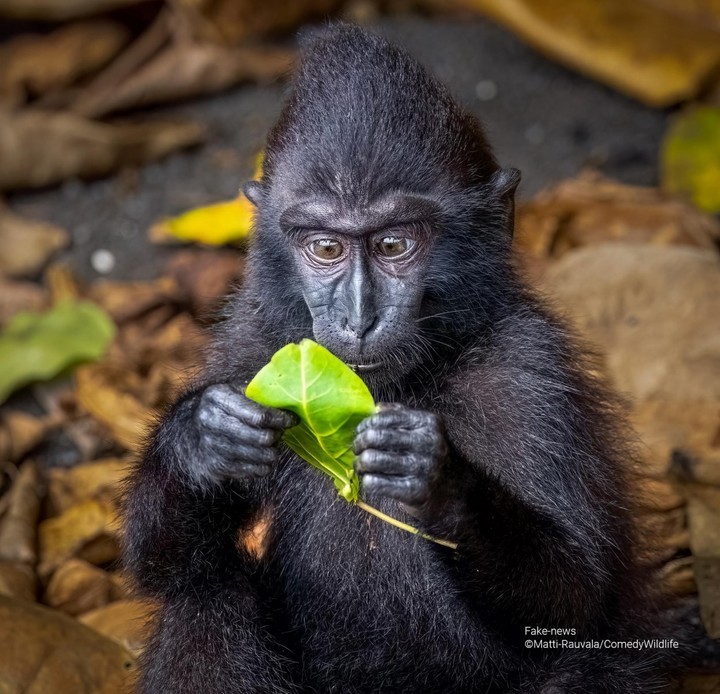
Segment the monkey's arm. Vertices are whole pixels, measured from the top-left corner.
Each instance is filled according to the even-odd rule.
[[[156,628],[147,650],[141,692],[211,691],[270,692],[294,692],[287,662],[267,628],[268,591],[260,590],[258,563],[238,543],[238,534],[253,521],[264,500],[263,482],[252,478],[262,475],[273,461],[275,450],[269,445],[286,421],[285,413],[246,407],[245,397],[228,386],[215,386],[186,396],[166,415],[152,438],[145,457],[130,480],[126,501],[126,536],[125,559],[142,592],[161,601]]]
[[[379,413],[362,424],[356,445],[360,455],[356,464],[365,490],[392,497],[406,504],[430,534],[459,542],[458,552],[449,565],[467,591],[475,597],[482,609],[509,623],[576,627],[580,630],[596,622],[603,607],[609,576],[623,571],[615,558],[618,545],[624,542],[617,476],[609,450],[613,442],[602,434],[602,412],[573,390],[581,385],[556,380],[510,365],[465,374],[457,380],[461,387],[442,415],[401,408]]]

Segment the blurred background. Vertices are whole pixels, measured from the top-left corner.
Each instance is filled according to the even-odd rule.
[[[0,689],[12,692],[131,692],[135,659],[143,647],[151,605],[135,599],[118,562],[118,492],[149,422],[192,376],[223,295],[241,279],[252,210],[238,188],[260,170],[264,137],[279,113],[300,29],[336,18],[366,25],[405,47],[446,83],[463,106],[481,117],[501,164],[522,169],[515,245],[527,275],[600,353],[605,374],[626,400],[641,454],[632,474],[638,489],[638,522],[654,541],[643,548],[643,560],[660,568],[664,589],[690,604],[689,617],[709,638],[677,687],[687,694],[720,692],[720,660],[711,640],[720,634],[720,0],[102,0],[0,0],[0,642]]]

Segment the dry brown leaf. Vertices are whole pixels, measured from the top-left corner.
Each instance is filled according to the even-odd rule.
[[[91,563],[99,565],[116,560],[119,555],[118,539],[119,531],[119,521],[115,510],[97,501],[91,500],[76,504],[59,516],[47,519],[41,522],[39,528],[39,543],[40,557],[39,572],[41,576],[48,576],[59,566],[70,558],[81,558]]]
[[[640,451],[645,462],[644,471],[656,477],[665,477],[669,469],[673,453],[678,450],[698,453],[707,451],[720,424],[720,403],[712,400],[697,401],[681,400],[663,400],[651,399],[636,403],[631,412],[631,419],[634,429],[640,436],[642,443]]]
[[[720,560],[720,488],[707,485],[689,484],[684,487],[688,500],[687,510],[691,549],[695,557],[714,558]]]
[[[143,0],[0,0],[0,16],[19,19],[54,21],[62,21],[81,17],[101,14],[108,11],[122,7],[140,3]]]
[[[153,608],[148,602],[136,600],[120,600],[94,610],[83,615],[79,619],[82,623],[119,644],[135,655],[139,655],[143,648],[148,634],[148,628],[153,612]]]
[[[91,500],[100,502],[107,506],[115,506],[123,482],[133,465],[130,461],[117,458],[109,458],[67,468],[53,468],[47,471],[49,512],[54,515],[63,513],[78,503]]]
[[[706,674],[694,672],[684,674],[681,679],[680,694],[717,694],[720,690],[720,674]]]
[[[558,257],[578,246],[618,241],[629,243],[649,243],[657,245],[688,245],[713,250],[720,241],[720,222],[689,205],[654,188],[627,185],[607,179],[592,171],[586,171],[577,178],[564,181],[550,189],[539,194],[519,208],[515,238],[516,248],[522,253],[543,258],[549,256]]]
[[[637,502],[641,510],[652,512],[664,512],[679,508],[684,505],[684,497],[671,483],[665,480],[646,478],[641,479],[636,487],[637,498]]]
[[[716,327],[720,312],[720,257],[714,252],[679,246],[665,247],[604,244],[578,249],[566,254],[548,270],[543,285],[571,317],[579,331],[599,346],[604,355],[608,372],[618,390],[631,396],[637,401],[652,399],[672,401],[720,401],[720,332]]]
[[[18,462],[42,441],[49,429],[55,425],[56,417],[48,417],[40,419],[23,412],[6,409],[0,412],[0,460],[7,460],[13,462]]]
[[[713,556],[709,557],[699,556],[695,558],[694,571],[698,587],[700,611],[703,622],[708,634],[712,638],[720,638],[720,556]]]
[[[4,596],[21,600],[34,601],[36,596],[36,576],[34,570],[29,564],[18,562],[0,561],[0,596]]]
[[[297,0],[290,2],[283,0],[176,0],[174,5],[185,18],[184,30],[200,40],[225,42],[231,45],[257,37],[289,31],[311,18],[325,18],[341,6],[341,0]]]
[[[49,294],[45,288],[33,282],[9,280],[0,277],[0,329],[4,326],[12,316],[21,311],[40,311],[49,307]]]
[[[207,318],[217,309],[222,298],[226,296],[233,281],[242,275],[245,260],[244,255],[237,251],[184,250],[174,254],[165,270],[176,282],[184,302],[188,304],[193,314],[197,316]]]
[[[668,106],[696,95],[720,62],[720,35],[707,26],[699,25],[692,21],[684,22],[676,15],[642,3],[623,0],[574,0],[571,4],[564,0],[457,0],[460,4],[483,12],[505,25],[534,47],[554,59],[608,84],[652,106]]]
[[[693,0],[689,3],[688,0],[642,0],[645,4],[656,7],[682,20],[692,22],[707,27],[711,26],[720,31],[720,0]]]
[[[108,63],[128,41],[129,33],[122,24],[106,20],[87,20],[66,25],[49,34],[39,35],[23,34],[0,46],[0,65],[4,66],[0,74],[0,97],[18,97],[23,101],[27,95],[36,96],[67,86],[84,76],[94,73]]]
[[[4,162],[0,170],[0,190],[49,186],[70,178],[90,178],[106,175],[123,167],[136,166],[164,157],[176,150],[198,144],[203,138],[202,127],[192,123],[149,122],[141,123],[105,124],[90,121],[69,113],[51,113],[28,109],[17,112],[0,111],[0,161]]]
[[[102,364],[79,367],[74,374],[78,401],[91,415],[109,429],[119,444],[131,451],[139,449],[154,418],[153,409],[145,405],[128,387],[132,374],[122,367],[117,368]]]
[[[9,492],[8,508],[0,523],[0,560],[19,562],[33,565],[37,558],[37,524],[40,508],[41,480],[37,464],[33,461],[27,461],[20,467],[20,471]]]
[[[694,575],[694,561],[693,557],[680,557],[667,562],[661,569],[659,578],[663,586],[672,594],[679,596],[685,596],[697,594],[698,591]]]
[[[36,276],[45,266],[53,255],[69,243],[69,236],[66,231],[54,225],[45,222],[28,219],[14,214],[7,208],[0,206],[0,273],[6,277],[23,278]],[[0,181],[3,175],[1,171],[5,164],[3,155],[2,132],[3,127],[0,122],[0,161],[4,162],[0,170]]]
[[[101,74],[102,88],[90,86],[80,96],[72,107],[75,112],[87,116],[98,117],[125,110],[187,99],[224,90],[245,81],[270,82],[287,72],[294,56],[288,49],[269,46],[242,46],[230,48],[215,45],[178,42],[170,46],[119,83],[110,84]]]
[[[63,614],[41,606],[0,597],[0,623],[8,637],[3,640],[3,647],[0,651],[0,691],[9,693],[46,694],[50,692],[80,694],[130,694],[134,689],[135,663],[131,654],[117,644]]]
[[[50,606],[72,616],[88,612],[104,606],[113,601],[123,597],[115,579],[113,575],[81,559],[69,559],[56,570],[49,582],[44,597],[44,602]]]
[[[103,281],[93,284],[88,297],[97,303],[119,324],[126,322],[164,304],[177,302],[179,298],[179,292],[175,281],[170,277],[161,277],[154,281],[122,282]]]

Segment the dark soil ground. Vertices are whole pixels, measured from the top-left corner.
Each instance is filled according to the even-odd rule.
[[[503,29],[483,19],[443,20],[403,16],[382,19],[376,28],[397,43],[404,45],[448,84],[460,101],[482,118],[501,162],[523,170],[521,196],[525,197],[558,180],[574,175],[588,164],[621,181],[650,185],[656,183],[658,143],[665,127],[666,113],[648,108],[545,59]],[[91,258],[96,250],[110,250],[115,262],[108,276],[120,279],[149,278],[159,273],[168,251],[145,240],[151,222],[194,206],[233,197],[252,171],[254,154],[261,149],[265,134],[281,108],[284,85],[268,86],[246,86],[216,97],[155,111],[151,115],[187,118],[203,122],[209,130],[208,144],[202,148],[175,155],[161,163],[96,182],[71,181],[56,190],[14,195],[9,202],[18,212],[61,225],[71,232],[74,242],[66,257],[75,273],[88,280],[98,277]]]

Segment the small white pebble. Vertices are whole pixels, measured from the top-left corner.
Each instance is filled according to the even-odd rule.
[[[545,130],[542,125],[536,123],[527,128],[525,132],[525,138],[528,142],[532,144],[537,145],[541,144],[545,139]]]
[[[110,273],[115,266],[115,257],[113,253],[105,249],[98,249],[92,253],[90,260],[91,265],[96,272],[103,275]]]
[[[491,80],[483,80],[478,82],[475,88],[476,97],[481,101],[491,101],[497,96],[498,90],[497,85]]]

